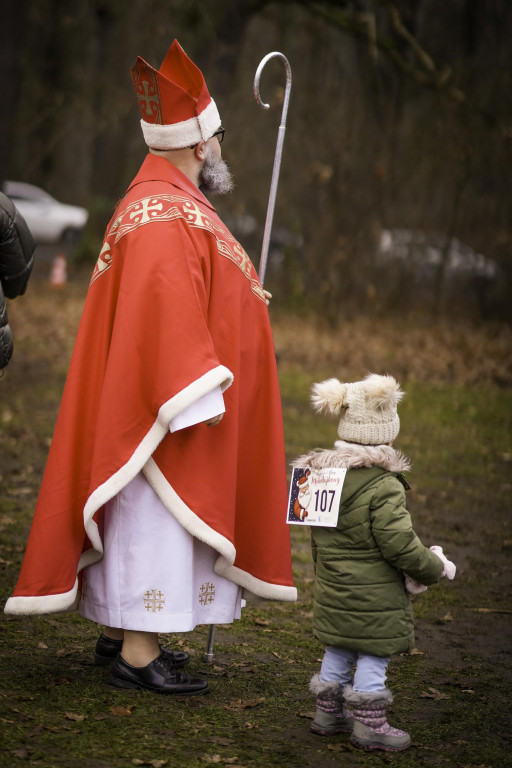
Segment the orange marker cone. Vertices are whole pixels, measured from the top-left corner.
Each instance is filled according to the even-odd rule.
[[[66,284],[67,280],[66,257],[62,254],[60,254],[55,256],[52,263],[52,267],[50,275],[50,284],[54,287],[61,287]]]

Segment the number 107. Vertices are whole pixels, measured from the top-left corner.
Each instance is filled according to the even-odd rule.
[[[323,512],[327,511],[331,511],[335,493],[334,489],[329,491],[325,490],[315,492],[315,511],[319,511]],[[330,504],[328,498],[330,495]],[[329,508],[327,508],[329,502]]]

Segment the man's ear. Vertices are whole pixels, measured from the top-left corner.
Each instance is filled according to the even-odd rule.
[[[194,152],[197,159],[201,162],[203,162],[205,158],[206,150],[206,146],[207,142],[203,141],[198,143],[194,149]]]

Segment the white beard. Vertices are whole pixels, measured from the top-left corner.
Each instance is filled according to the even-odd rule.
[[[220,194],[228,194],[234,189],[234,183],[232,175],[225,161],[215,156],[212,147],[206,146],[205,158],[199,176],[199,185],[202,191]]]

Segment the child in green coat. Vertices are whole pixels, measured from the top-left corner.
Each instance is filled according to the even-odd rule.
[[[351,731],[351,742],[360,748],[396,751],[405,749],[412,743],[408,734],[389,725],[385,714],[393,695],[385,685],[387,665],[392,654],[412,651],[414,641],[413,617],[409,593],[421,591],[444,576],[455,577],[455,565],[446,559],[440,547],[426,548],[414,532],[405,501],[406,482],[402,473],[410,468],[408,460],[391,446],[401,427],[396,407],[404,394],[393,377],[371,374],[362,381],[346,385],[334,378],[313,386],[312,403],[316,410],[341,415],[335,449],[313,451],[294,461],[294,467],[317,471],[333,468],[346,469],[336,527],[311,526],[312,550],[315,566],[315,584],[313,622],[314,635],[327,646],[320,670],[311,680],[310,690],[316,697],[317,711],[310,730],[322,735]]]

